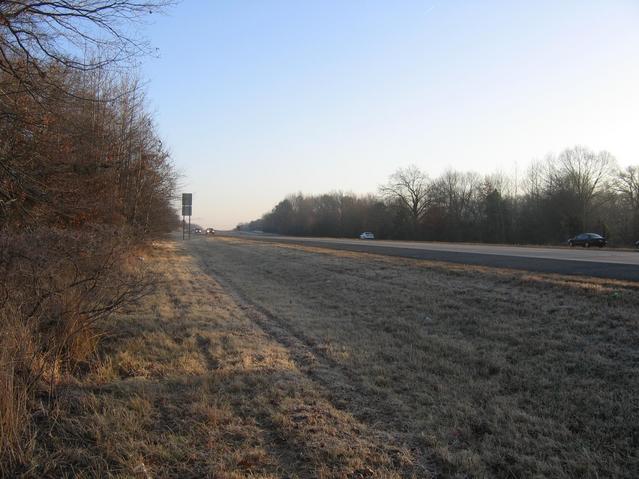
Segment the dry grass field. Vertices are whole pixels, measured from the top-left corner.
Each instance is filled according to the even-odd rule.
[[[627,477],[639,477],[639,284],[550,276],[223,238],[196,238],[187,243],[159,242],[146,261],[163,279],[154,295],[117,316],[116,325],[102,343],[100,365],[60,388],[56,409],[43,408],[39,424],[42,431],[32,468],[21,473],[34,477],[203,477],[230,478]]]
[[[430,473],[414,462],[411,451],[389,434],[360,421],[346,409],[331,403],[331,394],[299,368],[292,351],[256,323],[256,312],[235,301],[175,242],[158,243],[146,261],[162,279],[155,293],[117,316],[101,346],[101,363],[79,379],[71,377],[57,388],[55,407],[48,406],[45,398],[37,419],[39,433],[31,467],[10,474],[23,477],[222,478],[309,478],[362,477],[378,478],[427,477]]]

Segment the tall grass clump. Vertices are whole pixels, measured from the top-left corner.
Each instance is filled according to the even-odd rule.
[[[0,235],[0,287],[2,294],[0,313],[0,387],[4,393],[0,397],[0,461],[5,473],[27,462],[38,435],[33,422],[34,415],[54,399],[56,385],[74,375],[80,375],[91,367],[97,343],[109,315],[119,307],[140,297],[150,290],[152,279],[142,268],[124,260],[131,255],[131,237],[113,226],[71,231],[45,228],[27,233]]]

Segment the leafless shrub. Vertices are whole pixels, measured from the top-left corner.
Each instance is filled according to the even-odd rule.
[[[20,234],[0,234],[0,383],[6,393],[0,397],[0,462],[11,467],[23,462],[28,455],[33,432],[30,426],[30,415],[34,408],[31,400],[38,394],[52,395],[56,384],[67,375],[87,365],[93,354],[101,331],[95,325],[121,306],[135,300],[151,290],[152,280],[140,267],[125,266],[123,260],[130,250],[131,237],[117,228],[97,227],[90,230],[74,231],[47,228]]]

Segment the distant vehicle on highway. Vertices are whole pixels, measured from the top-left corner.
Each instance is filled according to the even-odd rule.
[[[584,247],[597,246],[601,248],[607,244],[606,239],[600,235],[595,233],[583,233],[568,240],[568,244],[572,247],[580,245]]]
[[[195,234],[200,234],[202,233],[202,229],[200,228],[195,228],[194,231]]]
[[[374,238],[374,234],[371,232],[364,232],[359,235],[360,240],[361,239],[368,239],[373,240]]]
[[[639,249],[639,240],[635,242],[635,248],[638,249]]]
[[[215,234],[215,230],[212,228],[207,228],[205,231],[207,235],[213,235]]]

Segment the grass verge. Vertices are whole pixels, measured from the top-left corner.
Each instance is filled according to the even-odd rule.
[[[154,293],[135,307],[119,312],[111,321],[110,333],[100,344],[101,363],[81,377],[71,377],[57,387],[55,406],[44,405],[37,419],[38,438],[30,467],[20,473],[25,477],[189,477],[243,478],[430,477],[427,465],[397,438],[356,418],[348,409],[332,403],[332,392],[300,369],[291,351],[259,325],[254,316],[260,313],[234,301],[177,243],[158,243],[146,263],[162,280]]]
[[[639,285],[635,283],[534,274],[286,245],[275,245],[236,239],[195,240],[189,247],[205,271],[220,279],[242,301],[261,312],[256,322],[294,353],[296,364],[331,394],[331,400],[370,428],[383,431],[411,450],[415,461],[425,457],[435,461],[437,472],[447,477],[636,477],[639,473]]]

